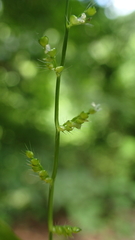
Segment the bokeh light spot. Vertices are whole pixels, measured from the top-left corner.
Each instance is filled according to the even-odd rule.
[[[3,42],[4,41],[10,37],[11,31],[10,27],[5,23],[1,22],[0,25],[0,38]]]
[[[48,36],[49,40],[49,44],[55,45],[59,42],[60,36],[59,32],[55,29],[54,28],[50,28],[46,30],[44,34],[44,35]]]
[[[19,68],[18,66],[20,72],[23,77],[27,78],[31,78],[35,77],[35,74],[36,76],[38,70],[35,63],[29,60],[24,60],[25,61],[21,61],[19,64]]]
[[[9,71],[11,72],[7,72],[5,76],[5,81],[8,87],[12,87],[17,85],[19,83],[20,79],[20,78],[19,74],[13,71]]]

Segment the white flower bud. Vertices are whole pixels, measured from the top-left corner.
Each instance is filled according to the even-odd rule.
[[[87,14],[83,13],[82,12],[81,17],[78,18],[78,22],[81,24],[85,23],[86,19],[86,15]]]
[[[48,43],[45,47],[45,53],[48,53],[51,49],[50,45]]]

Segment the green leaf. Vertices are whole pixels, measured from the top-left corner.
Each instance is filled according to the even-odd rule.
[[[6,223],[2,220],[0,218],[0,239],[3,240],[20,240],[14,233],[7,223]]]

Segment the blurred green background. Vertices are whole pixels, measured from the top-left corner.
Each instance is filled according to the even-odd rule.
[[[91,22],[93,26],[79,26],[71,28],[67,52],[66,65],[62,77],[60,104],[60,120],[61,124],[79,114],[82,110],[87,111],[92,103],[101,104],[102,110],[90,118],[90,123],[86,123],[81,130],[75,130],[71,133],[61,134],[61,143],[59,167],[55,190],[54,209],[56,215],[61,214],[79,224],[85,230],[93,232],[108,226],[118,233],[127,234],[132,234],[134,229],[135,201],[135,14],[113,19],[109,19],[105,16],[104,9],[97,6],[97,13],[93,18]],[[55,74],[46,70],[44,64],[40,62],[44,56],[42,49],[37,40],[45,34],[49,37],[51,47],[57,47],[57,58],[59,63],[64,29],[64,13],[65,1],[61,0],[23,0],[19,1],[0,0],[0,217],[10,223],[31,217],[40,221],[47,220],[47,203],[48,187],[35,176],[29,168],[25,155],[26,148],[32,150],[41,161],[46,170],[51,173],[53,159],[54,137],[53,112],[54,104]],[[78,15],[83,12],[87,5],[88,1],[81,2],[73,0],[70,5],[70,13]]]

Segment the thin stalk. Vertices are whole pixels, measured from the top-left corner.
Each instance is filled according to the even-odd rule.
[[[56,80],[55,97],[55,108],[54,113],[55,131],[55,142],[54,159],[52,175],[53,182],[50,186],[49,189],[48,208],[48,222],[49,236],[48,240],[53,240],[53,235],[52,231],[53,227],[53,202],[54,188],[55,180],[57,173],[58,166],[59,152],[60,135],[59,126],[59,104],[60,88],[61,76],[58,76]],[[67,46],[68,36],[69,29],[66,26],[66,17],[68,16],[68,12],[69,0],[66,0],[65,17],[65,31],[63,45],[61,59],[61,66],[64,66],[66,53]]]

